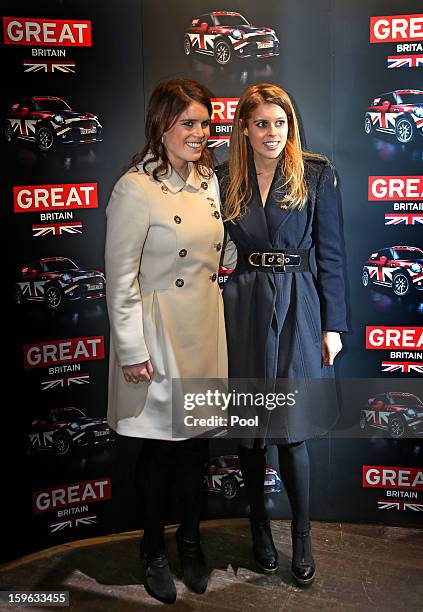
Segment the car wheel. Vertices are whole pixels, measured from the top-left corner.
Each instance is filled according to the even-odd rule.
[[[406,427],[404,422],[401,417],[392,417],[389,421],[388,427],[389,433],[391,437],[398,438],[404,437],[406,431]]]
[[[366,134],[371,134],[373,127],[372,121],[370,115],[366,115],[365,117],[364,128]]]
[[[237,481],[232,477],[227,477],[222,480],[221,487],[223,498],[229,500],[233,500],[238,495],[239,487]]]
[[[36,143],[39,149],[43,151],[48,151],[53,147],[54,143],[54,134],[52,129],[48,126],[41,126],[37,132],[36,137]]]
[[[365,430],[367,423],[366,419],[366,415],[363,411],[360,413],[360,417],[359,424],[361,430]]]
[[[189,36],[185,36],[184,41],[184,51],[185,55],[189,56],[191,54],[191,50],[192,50],[190,38]]]
[[[214,55],[215,59],[218,64],[223,65],[227,65],[231,61],[232,51],[230,45],[224,40],[220,40],[215,44]]]
[[[366,287],[369,285],[370,279],[369,273],[366,267],[363,269],[362,278],[362,282],[364,287]]]
[[[403,272],[398,272],[393,278],[392,283],[392,287],[394,294],[401,297],[407,295],[410,290],[410,281],[407,275]]]
[[[51,285],[46,289],[44,299],[46,306],[51,310],[57,310],[61,307],[63,300],[63,296],[61,291],[59,287],[55,285]]]
[[[71,445],[70,440],[68,434],[60,433],[55,436],[53,443],[53,447],[57,455],[62,456],[69,454],[71,449]]]
[[[8,121],[5,123],[4,134],[6,142],[10,143],[12,142],[14,137],[12,125]]]
[[[395,132],[397,140],[402,144],[406,144],[414,140],[415,134],[415,130],[414,123],[410,119],[406,117],[401,117],[396,123]]]

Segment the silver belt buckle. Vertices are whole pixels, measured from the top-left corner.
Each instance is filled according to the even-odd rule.
[[[261,265],[264,267],[274,267],[276,266],[285,270],[285,257],[283,253],[262,253],[261,260]],[[266,263],[266,256],[269,256],[270,260],[270,263]]]

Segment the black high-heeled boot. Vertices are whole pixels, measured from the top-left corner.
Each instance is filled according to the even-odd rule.
[[[274,544],[270,526],[270,521],[257,521],[250,518],[250,522],[253,544],[253,552],[254,558],[263,571],[268,574],[275,574],[278,570],[278,554]]]
[[[315,565],[312,553],[310,531],[310,527],[304,531],[296,531],[291,524],[292,546],[293,551],[292,560],[292,573],[297,583],[303,586],[305,585],[309,585],[314,581],[315,575]]]
[[[202,550],[199,536],[194,539],[188,539],[183,536],[181,526],[176,530],[176,540],[183,571],[183,580],[186,586],[197,594],[203,594],[207,589],[209,573],[205,563],[204,556]]]
[[[143,542],[141,539],[140,546],[140,554],[144,563],[145,571],[145,581],[144,586],[149,595],[163,603],[170,604],[175,603],[177,595],[176,588],[171,575],[168,561],[164,553],[160,552],[149,555],[144,549]]]

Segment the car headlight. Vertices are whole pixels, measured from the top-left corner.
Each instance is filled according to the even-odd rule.
[[[410,266],[410,270],[415,273],[419,273],[422,271],[422,267],[421,264],[417,263],[412,263]]]
[[[423,108],[419,107],[417,107],[411,112],[417,117],[422,118],[423,116]]]
[[[55,115],[54,115],[53,119],[55,123],[57,123],[59,125],[63,125],[65,121],[63,116],[59,114]]]
[[[67,284],[71,283],[72,279],[72,277],[70,274],[66,273],[63,273],[60,278],[63,283]]]
[[[238,29],[236,29],[232,31],[231,35],[234,39],[238,40],[242,39],[243,35],[241,31]]]
[[[70,423],[69,427],[74,431],[78,431],[80,429],[80,425],[76,422],[71,422],[73,423]]]
[[[415,409],[413,408],[408,408],[406,412],[407,416],[412,417],[416,417],[417,415],[417,413]]]

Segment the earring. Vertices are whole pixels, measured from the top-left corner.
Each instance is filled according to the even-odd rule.
[[[161,137],[161,144],[164,145],[164,133]]]

